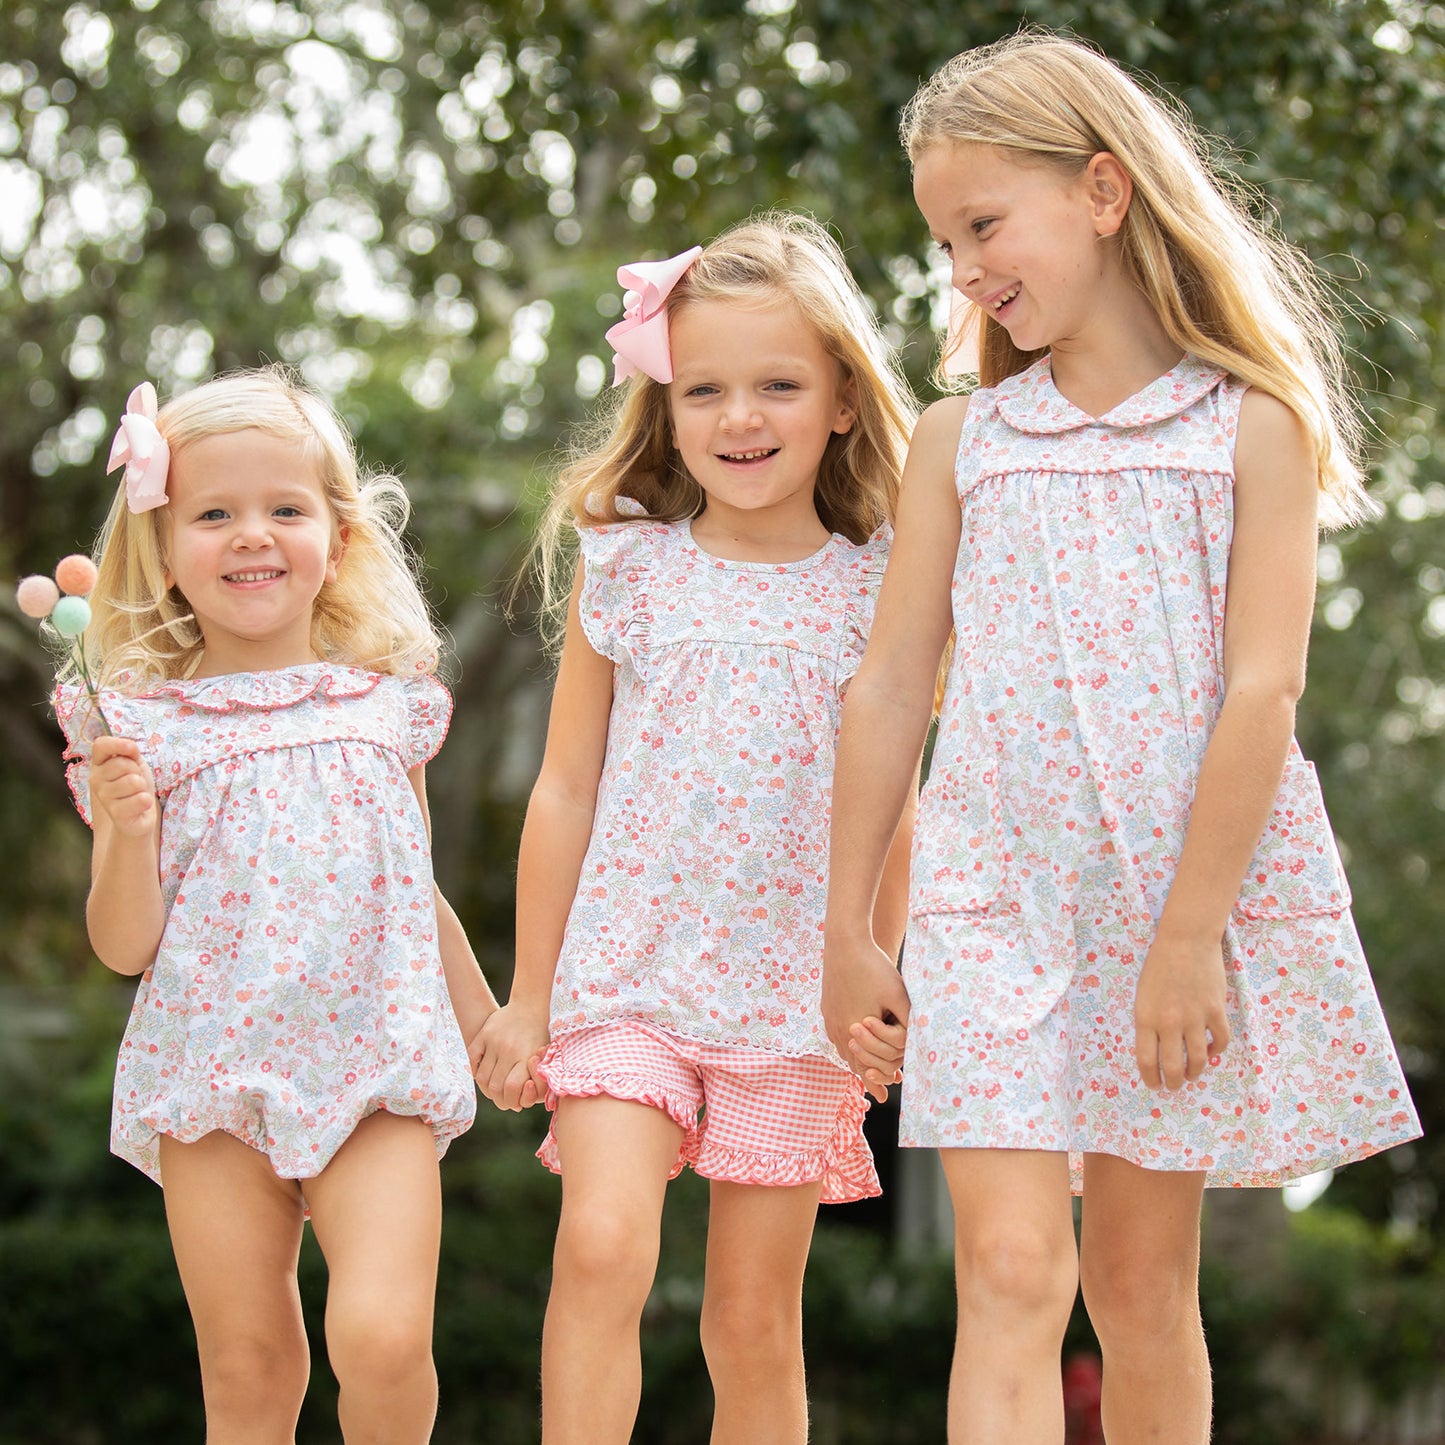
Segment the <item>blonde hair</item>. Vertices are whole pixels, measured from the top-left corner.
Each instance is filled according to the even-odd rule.
[[[318,657],[385,673],[429,672],[436,668],[442,649],[402,538],[410,503],[400,483],[390,475],[362,476],[350,434],[328,404],[279,365],[224,375],[170,400],[159,411],[156,425],[170,447],[172,462],[191,445],[208,437],[254,429],[295,445],[315,468],[332,516],[334,535],[345,543],[335,581],[324,583],[313,607],[311,645]],[[93,551],[99,576],[91,597],[93,617],[83,639],[86,659],[98,681],[111,682],[124,673],[129,687],[189,676],[199,663],[205,642],[183,595],[166,581],[170,514],[168,506],[132,514],[120,485]]]
[[[1318,459],[1322,525],[1338,525],[1375,512],[1361,479],[1362,424],[1346,375],[1343,350],[1324,280],[1305,256],[1251,217],[1244,187],[1219,175],[1210,162],[1201,136],[1183,110],[1152,96],[1109,59],[1085,45],[1034,29],[956,56],[920,87],[901,115],[901,136],[912,163],[938,144],[975,144],[1007,148],[1020,160],[1046,164],[1076,177],[1100,151],[1113,155],[1133,181],[1134,194],[1119,235],[1123,265],[1179,348],[1280,399],[1299,416],[1313,442]],[[1044,353],[1018,351],[999,320],[978,313],[979,380],[993,386]]]
[[[769,299],[792,305],[806,321],[855,393],[856,418],[849,432],[830,436],[818,470],[814,504],[825,527],[860,544],[894,514],[899,480],[917,406],[838,245],[821,224],[801,214],[769,211],[730,229],[708,244],[666,299],[669,321],[690,304],[720,301],[752,306]],[[531,557],[541,587],[543,631],[551,644],[560,643],[571,585],[573,529],[633,521],[678,521],[700,514],[707,499],[673,447],[668,387],[640,373],[612,394],[556,479]],[[618,499],[626,497],[641,506],[642,514],[619,511]]]

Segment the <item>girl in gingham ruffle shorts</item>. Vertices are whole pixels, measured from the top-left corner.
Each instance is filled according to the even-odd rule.
[[[544,762],[528,811],[519,863],[517,966],[510,1001],[484,1028],[478,1082],[495,1102],[517,1108],[530,1079],[543,1087],[552,1122],[539,1157],[562,1177],[562,1207],[543,1345],[543,1437],[548,1445],[601,1445],[630,1438],[640,1395],[639,1320],[655,1271],[665,1184],[687,1164],[712,1182],[702,1337],[715,1394],[714,1442],[804,1442],[808,1430],[801,1341],[801,1284],[817,1206],[879,1193],[863,1126],[865,1089],[823,1032],[819,1008],[830,777],[843,692],[862,655],[889,540],[889,523],[912,405],[837,247],[814,222],[776,215],[735,228],[707,247],[618,272],[636,291],[610,333],[624,387],[605,442],[563,472],[540,547],[545,579],[557,539],[576,528],[582,554],[570,595]],[[902,936],[909,822],[896,829],[887,881],[871,917],[881,946],[895,953]],[[901,1046],[901,1029],[874,1019],[881,1039]],[[880,1098],[897,1071],[870,1079]]]

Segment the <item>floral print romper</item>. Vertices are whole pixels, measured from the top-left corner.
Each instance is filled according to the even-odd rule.
[[[318,1175],[363,1118],[379,1109],[428,1121],[439,1153],[473,1121],[476,1095],[465,1046],[449,1000],[439,953],[430,849],[420,806],[406,774],[439,750],[451,715],[451,696],[432,676],[396,677],[324,661],[286,669],[160,683],[143,692],[102,690],[101,703],[113,732],[136,740],[154,775],[161,808],[160,870],[166,922],[155,962],[141,978],[116,1067],[111,1150],[160,1182],[158,1135],[189,1143],[220,1129],[267,1154],[278,1177],[307,1178]],[[69,781],[78,808],[89,823],[89,758],[98,723],[82,692],[62,686],[55,707],[70,744]]]

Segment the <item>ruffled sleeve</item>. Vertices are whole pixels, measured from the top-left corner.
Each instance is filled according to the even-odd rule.
[[[95,703],[88,697],[83,687],[66,684],[57,684],[54,696],[54,712],[67,740],[65,754],[67,781],[75,807],[87,824],[93,826],[89,792],[92,744],[104,731]]]
[[[579,600],[580,623],[590,644],[599,654],[619,664],[629,660],[640,676],[645,672],[653,616],[651,595],[652,575],[651,561],[662,525],[641,521],[578,528],[584,571]],[[618,498],[618,510],[642,510],[628,498]]]
[[[858,550],[851,563],[850,593],[838,677],[839,687],[845,686],[860,666],[871,630],[878,594],[886,567],[893,534],[890,526],[884,522]]]
[[[405,741],[405,761],[408,770],[428,762],[440,749],[447,733],[453,709],[453,699],[449,690],[435,677],[428,673],[403,679],[407,713],[407,729]]]

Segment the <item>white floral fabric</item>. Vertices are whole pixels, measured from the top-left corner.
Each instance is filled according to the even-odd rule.
[[[438,948],[431,859],[424,821],[407,773],[439,750],[450,719],[451,696],[432,676],[393,677],[326,662],[287,669],[164,683],[147,691],[103,690],[101,704],[113,733],[135,739],[154,774],[161,808],[160,872],[166,922],[155,963],[141,978],[117,1065],[112,1125],[112,1150],[159,1181],[157,1135],[191,1142],[219,1128],[267,1154],[279,1177],[306,1178],[319,1174],[362,1118],[379,1109],[428,1121],[440,1152],[472,1122],[476,1099],[466,1051],[448,996]],[[78,809],[89,823],[89,758],[100,724],[82,691],[58,688],[55,709],[68,738],[69,781]]]
[[[1232,521],[1233,452],[1243,384],[1190,357],[1103,418],[1087,416],[1056,391],[1047,358],[971,400],[956,462],[963,531],[952,588],[956,647],[914,843],[905,974],[913,1005],[905,1066],[902,1141],[910,1145],[1070,1150],[1078,1187],[1080,1152],[1105,1152],[1154,1169],[1204,1171],[1211,1185],[1268,1185],[1365,1156],[1418,1135],[1419,1127],[1349,913],[1350,898],[1312,767],[1292,744],[1273,815],[1251,863],[1224,940],[1232,1044],[1203,1078],[1174,1092],[1150,1093],[1136,1074],[1133,1014],[1135,985],[1177,865],[1200,763],[1223,700],[1223,624]]]
[[[688,524],[639,520],[580,530],[584,564],[580,619],[590,643],[617,666],[607,748],[592,834],[557,965],[551,1005],[553,1038],[618,1018],[639,1017],[681,1039],[842,1062],[825,1034],[819,1008],[831,779],[843,691],[861,659],[886,558],[886,528],[860,547],[835,534],[814,556],[784,565],[733,561],[712,556],[695,544]]]

